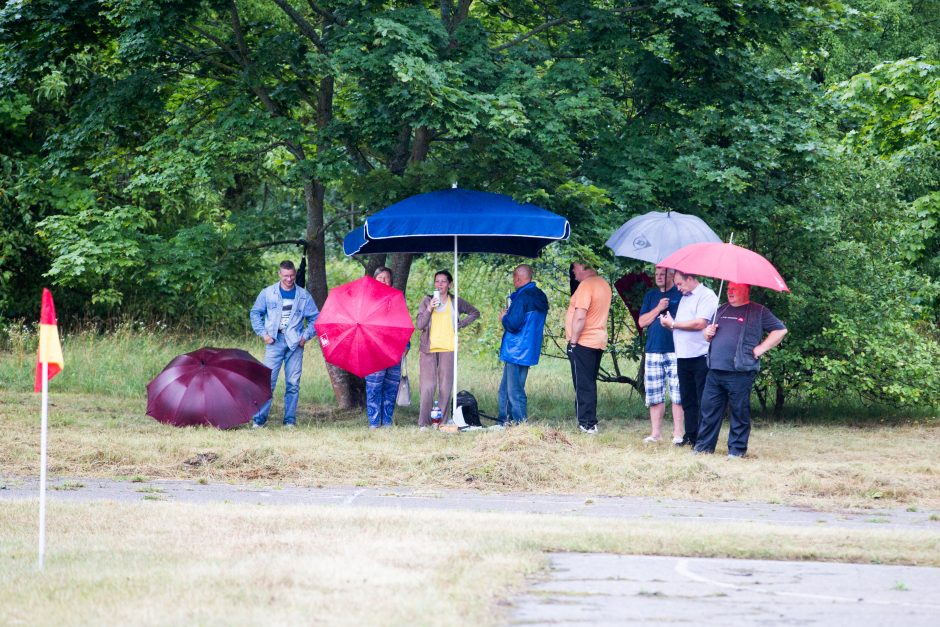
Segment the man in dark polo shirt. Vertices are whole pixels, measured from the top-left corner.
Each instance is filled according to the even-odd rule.
[[[644,439],[644,443],[653,443],[662,441],[662,423],[665,412],[665,396],[668,389],[672,407],[673,429],[673,444],[682,444],[684,434],[684,418],[679,383],[676,356],[672,332],[659,324],[657,319],[667,311],[675,317],[682,294],[674,284],[674,269],[654,268],[656,286],[645,294],[638,321],[639,326],[647,330],[647,338],[644,365],[645,403],[649,410],[651,422],[651,434]]]
[[[788,331],[767,307],[749,301],[749,285],[729,282],[728,289],[728,302],[718,309],[715,322],[707,326],[703,332],[705,339],[710,342],[709,355],[709,367],[701,404],[701,421],[694,449],[694,453],[714,453],[726,404],[730,404],[731,414],[728,441],[728,458],[744,457],[747,451],[751,424],[750,411],[750,396],[754,381],[759,370],[761,356],[779,344]]]

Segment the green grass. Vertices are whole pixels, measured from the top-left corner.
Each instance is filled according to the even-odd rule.
[[[642,420],[601,421],[601,436],[587,437],[577,433],[574,421],[539,420],[527,427],[459,434],[419,431],[413,426],[369,432],[362,412],[339,412],[329,406],[301,403],[297,430],[285,430],[274,424],[265,430],[195,428],[177,429],[144,416],[145,400],[95,395],[55,394],[50,416],[49,462],[51,475],[66,478],[103,477],[142,482],[158,479],[180,479],[263,484],[402,486],[524,492],[628,495],[712,501],[738,500],[812,507],[825,510],[848,508],[916,508],[927,516],[940,510],[940,479],[935,462],[940,456],[940,426],[910,425],[861,429],[836,425],[761,425],[753,430],[749,458],[734,464],[720,455],[696,456],[668,444],[644,445],[648,424]],[[39,442],[37,397],[30,393],[10,393],[0,405],[0,421],[4,426],[5,447],[0,448],[0,476],[27,476],[35,473]]]
[[[531,371],[528,382],[531,427],[506,432],[451,435],[400,428],[381,433],[369,433],[363,410],[337,410],[317,344],[306,352],[296,433],[278,428],[283,393],[276,390],[271,427],[262,431],[171,428],[146,417],[146,385],[175,355],[206,345],[242,347],[261,357],[262,343],[251,335],[234,339],[193,337],[129,325],[108,334],[81,332],[64,336],[65,370],[51,382],[50,472],[65,477],[187,478],[191,480],[289,482],[301,484],[398,485],[519,491],[592,493],[720,500],[736,499],[833,509],[841,507],[895,507],[940,508],[940,481],[934,461],[940,457],[940,424],[935,418],[859,424],[851,419],[776,423],[756,417],[748,460],[734,467],[721,458],[695,458],[667,444],[645,447],[641,441],[650,427],[639,395],[623,384],[599,384],[600,437],[584,439],[575,430],[573,393],[567,361],[546,358]],[[35,358],[28,334],[7,333],[7,350],[0,354],[0,380],[4,386],[0,415],[5,431],[5,446],[0,448],[0,474],[15,476],[34,473],[38,442],[37,431],[38,397],[31,392]],[[461,361],[460,387],[474,391],[484,412],[495,413],[500,366],[494,354],[475,356],[470,350]],[[413,428],[417,421],[417,387],[413,386],[413,404],[396,411],[396,425]],[[418,381],[416,359],[409,362],[411,376]]]
[[[263,344],[254,334],[235,337],[196,337],[125,326],[105,335],[87,331],[63,335],[62,342],[66,368],[49,383],[52,394],[69,393],[123,398],[138,402],[146,398],[146,385],[177,355],[206,346],[245,349],[260,360],[263,356]],[[527,386],[530,397],[530,413],[543,419],[561,420],[573,416],[574,406],[568,361],[545,356],[540,364],[531,369]],[[502,371],[497,355],[475,356],[470,341],[459,358],[458,389],[469,389],[475,394],[484,412],[495,415],[497,408],[496,396]],[[0,380],[7,391],[32,391],[35,373],[35,344],[28,335],[14,342],[8,341],[9,350],[0,353]],[[301,403],[326,406],[336,403],[318,344],[310,344],[305,352],[301,391]],[[630,386],[620,384],[599,384],[599,412],[605,416],[634,418],[646,415],[642,400]],[[417,401],[419,374],[417,349],[413,347],[408,362],[409,374],[412,378],[413,405],[396,410],[399,420],[417,423]],[[275,396],[275,416],[283,395],[283,383],[279,383]],[[411,345],[418,347],[417,332]]]

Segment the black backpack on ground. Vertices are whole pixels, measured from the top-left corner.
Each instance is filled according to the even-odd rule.
[[[464,421],[468,427],[482,427],[480,417],[495,421],[496,418],[480,412],[476,398],[468,390],[462,390],[457,394],[456,401],[457,407],[461,410]]]

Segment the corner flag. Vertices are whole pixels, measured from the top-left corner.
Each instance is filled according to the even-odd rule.
[[[44,287],[43,291],[39,329],[39,344],[37,354],[37,365],[34,392],[42,392],[42,363],[48,364],[48,379],[52,378],[61,371],[63,364],[63,357],[57,329],[57,324],[53,299],[50,291]]]
[[[35,392],[42,392],[41,419],[39,522],[39,537],[38,568],[42,571],[44,563],[45,535],[45,507],[47,459],[48,403],[48,381],[62,370],[63,358],[58,333],[54,305],[50,290],[43,288],[39,333],[39,344],[37,354],[37,366],[35,384]]]

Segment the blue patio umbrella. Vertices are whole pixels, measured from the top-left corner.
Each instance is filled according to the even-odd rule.
[[[406,252],[417,253],[454,251],[456,241],[459,253],[500,253],[531,257],[537,256],[540,250],[551,242],[568,239],[571,227],[565,218],[532,204],[520,203],[505,195],[466,189],[449,189],[417,195],[399,202],[367,218],[363,226],[352,231],[344,238],[344,251],[346,255]]]
[[[535,257],[542,248],[555,241],[569,239],[570,225],[567,219],[535,205],[518,202],[506,195],[467,189],[454,188],[420,194],[398,202],[368,217],[363,225],[347,234],[344,240],[344,253],[349,256],[356,254],[454,252],[455,301],[458,294],[458,253],[496,253]],[[454,416],[456,412],[457,380],[457,327],[455,318],[455,372],[452,399]]]

